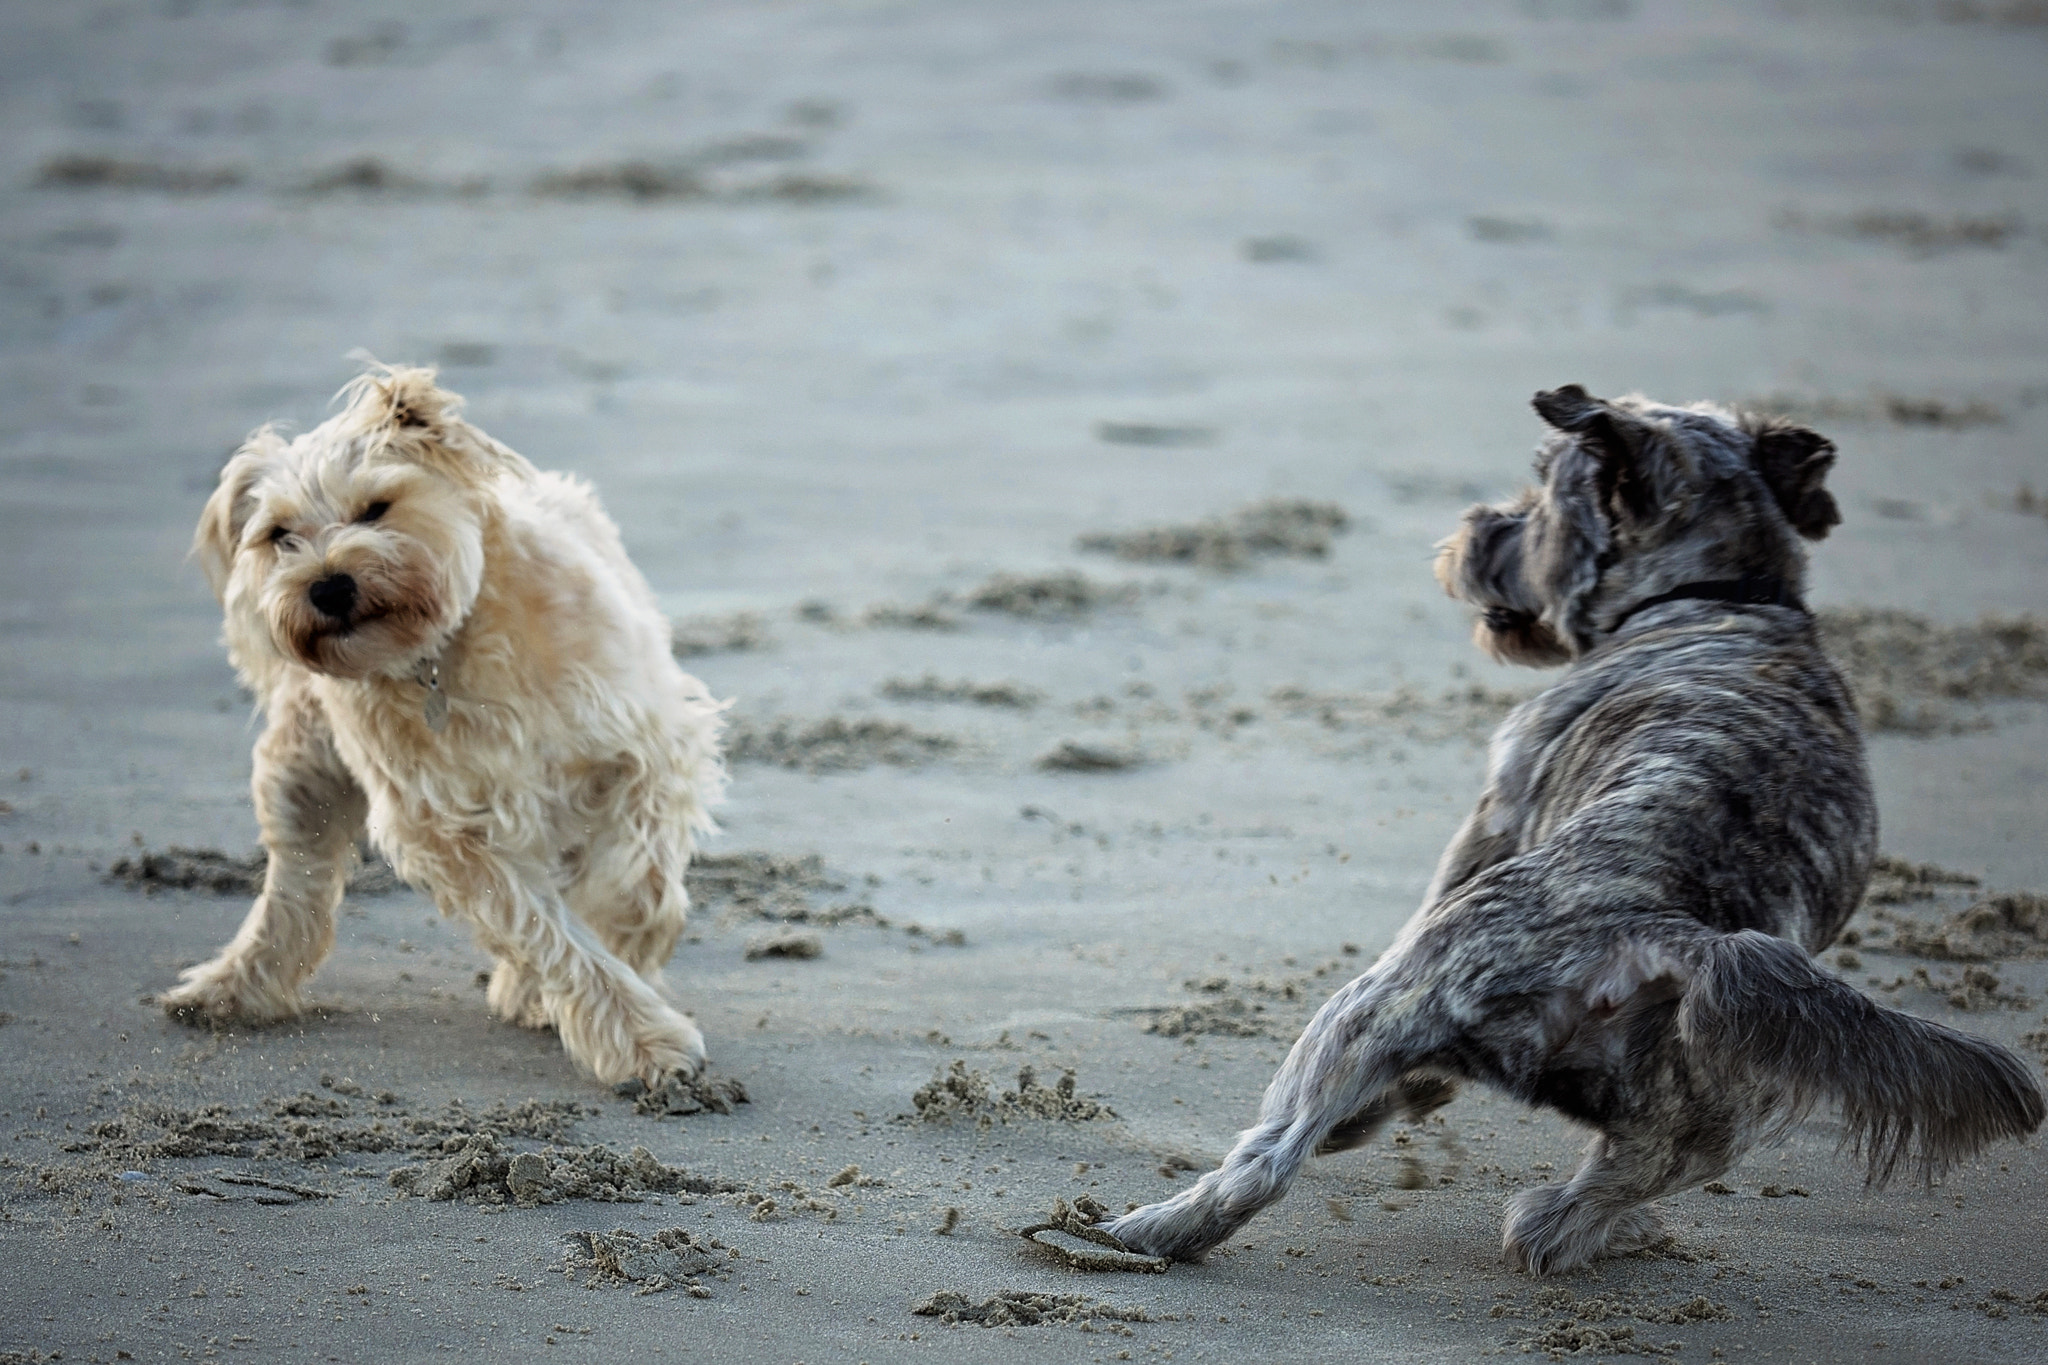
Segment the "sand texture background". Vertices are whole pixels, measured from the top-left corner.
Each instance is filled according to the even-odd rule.
[[[1313,1006],[1390,942],[1478,785],[1487,730],[1544,677],[1486,664],[1429,575],[1430,548],[1469,501],[1516,488],[1539,430],[1526,401],[1539,386],[1745,401],[1803,415],[1839,441],[1844,526],[1817,551],[1812,588],[1869,716],[1889,871],[1831,965],[1886,1000],[2041,1054],[2048,1045],[2048,711],[2048,346],[2048,12],[2034,1],[1313,3],[353,4],[243,0],[0,5],[0,1302],[0,1360],[1469,1360],[1489,1354],[1788,1361],[2038,1360],[2048,1355],[2048,1167],[2037,1144],[1997,1148],[1937,1189],[1864,1193],[1825,1116],[1667,1208],[1674,1243],[1548,1283],[1511,1275],[1496,1258],[1504,1199],[1570,1169],[1584,1134],[1483,1093],[1329,1161],[1207,1263],[1155,1275],[1085,1274],[1033,1256],[1013,1234],[1063,1198],[1150,1202],[1218,1159]],[[554,1041],[488,1019],[467,934],[373,870],[350,895],[313,1012],[294,1026],[211,1035],[169,1023],[148,997],[226,940],[247,906],[249,708],[217,647],[218,610],[183,552],[224,453],[261,420],[319,421],[354,349],[439,365],[478,423],[538,463],[591,477],[678,627],[678,652],[732,707],[735,784],[669,981],[750,1103],[654,1114],[577,1076]]]

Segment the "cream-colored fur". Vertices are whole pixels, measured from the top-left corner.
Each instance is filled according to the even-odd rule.
[[[264,427],[227,464],[199,524],[194,548],[225,608],[224,643],[269,721],[254,751],[253,797],[269,861],[264,887],[234,940],[162,999],[171,1014],[194,1021],[270,1021],[298,1012],[301,986],[332,947],[347,862],[362,832],[447,915],[465,919],[495,960],[488,999],[495,1013],[522,1026],[555,1026],[569,1054],[605,1082],[695,1073],[706,1056],[698,1028],[659,995],[660,972],[686,920],[685,868],[725,780],[716,745],[720,706],[671,659],[669,626],[589,486],[569,476],[542,472],[464,421],[429,369],[379,368],[348,387],[345,411],[291,442]],[[446,716],[436,716],[436,669]]]

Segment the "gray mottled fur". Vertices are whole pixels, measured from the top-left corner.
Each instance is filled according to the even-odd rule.
[[[1663,1233],[1649,1200],[1723,1173],[1749,1148],[1825,1100],[1840,1105],[1846,1137],[1880,1185],[1908,1162],[1927,1180],[1989,1142],[2036,1129],[2044,1100],[2028,1068],[2006,1049],[1875,1004],[1814,962],[1859,903],[1876,849],[1875,805],[1852,704],[1803,607],[1684,598],[1642,605],[1690,584],[1775,578],[1796,603],[1806,550],[1840,519],[1822,484],[1835,450],[1814,432],[1714,409],[1595,399],[1572,386],[1536,395],[1535,408],[1554,429],[1535,460],[1539,486],[1506,507],[1475,507],[1443,547],[1437,573],[1450,592],[1482,609],[1477,643],[1504,660],[1572,665],[1555,686],[1515,710],[1494,737],[1485,791],[1443,856],[1422,907],[1378,961],[1319,1009],[1267,1090],[1259,1117],[1218,1169],[1172,1200],[1136,1210],[1106,1226],[1133,1250],[1195,1260],[1280,1196],[1309,1156],[1361,1144],[1395,1110],[1427,1111],[1468,1078],[1571,1116],[1597,1131],[1575,1175],[1511,1200],[1502,1243],[1511,1263],[1544,1274],[1654,1242]]]

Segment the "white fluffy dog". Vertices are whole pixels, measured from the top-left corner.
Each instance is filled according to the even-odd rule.
[[[431,369],[377,368],[345,388],[346,410],[291,442],[263,427],[227,463],[199,524],[194,548],[225,608],[224,644],[268,718],[254,751],[253,798],[269,860],[263,889],[233,941],[162,999],[173,1016],[196,1021],[275,1021],[300,1010],[300,987],[330,950],[348,862],[364,829],[405,879],[430,891],[444,915],[464,917],[495,960],[487,998],[498,1016],[528,1027],[554,1026],[571,1056],[606,1082],[694,1075],[706,1057],[699,1029],[658,994],[660,970],[686,921],[685,867],[723,787],[717,702],[672,660],[670,628],[589,486],[569,476],[544,472],[459,418],[460,399],[436,387]]]

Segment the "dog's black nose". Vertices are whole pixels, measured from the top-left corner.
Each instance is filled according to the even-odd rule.
[[[309,588],[308,596],[313,606],[324,615],[337,619],[346,619],[358,595],[353,577],[346,574],[334,574],[317,581]]]

